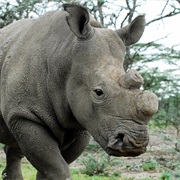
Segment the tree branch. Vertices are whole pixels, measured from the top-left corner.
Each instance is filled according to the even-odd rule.
[[[169,0],[167,0],[167,1],[161,13],[162,16],[164,12],[164,11],[166,8],[169,2]]]
[[[103,4],[105,3],[104,0],[98,0],[97,2],[97,6],[99,14],[100,19],[100,23],[104,26],[104,18],[102,8]]]
[[[165,18],[174,16],[178,14],[180,14],[180,11],[177,11],[177,13],[175,8],[174,11],[170,12],[170,13],[160,17],[156,18],[152,20],[147,23],[146,24],[147,27],[148,25],[159,20],[161,20]]]
[[[129,14],[128,12],[121,24],[121,29],[124,25],[124,21],[125,22],[129,15]]]

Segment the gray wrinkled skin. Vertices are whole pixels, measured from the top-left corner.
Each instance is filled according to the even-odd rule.
[[[33,166],[38,170],[37,179],[47,179],[60,180],[71,179],[68,167],[68,164],[75,160],[82,152],[87,145],[91,134],[94,138],[109,155],[120,156],[136,156],[145,152],[148,141],[148,135],[147,124],[152,116],[157,110],[158,104],[156,96],[152,93],[139,90],[144,80],[136,70],[131,70],[126,73],[123,68],[123,62],[125,54],[125,45],[130,45],[137,42],[141,37],[143,33],[145,25],[145,21],[144,16],[139,16],[129,25],[116,31],[105,29],[96,21],[94,20],[84,8],[74,5],[64,5],[64,10],[48,12],[43,16],[35,20],[26,19],[14,23],[0,30],[0,45],[1,93],[0,142],[5,144],[5,151],[7,158],[7,164],[5,169],[2,174],[4,179],[21,180],[22,176],[20,167],[21,157],[26,156]]]

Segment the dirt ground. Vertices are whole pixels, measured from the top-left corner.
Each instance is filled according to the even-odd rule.
[[[163,171],[168,170],[175,172],[180,171],[180,137],[177,137],[175,129],[171,128],[165,129],[166,128],[162,129],[149,130],[150,136],[150,140],[149,144],[147,148],[147,152],[137,157],[125,157],[115,158],[113,157],[116,162],[116,164],[112,166],[110,170],[114,171],[119,172],[121,173],[121,177],[125,177],[131,179],[141,179],[146,178],[153,179],[157,179],[161,176]],[[78,159],[69,166],[72,168],[77,169],[81,169],[85,168],[81,160],[82,157],[83,159],[83,153]],[[144,163],[151,162],[156,162],[155,169],[144,170],[142,167]],[[0,158],[5,158],[4,152],[3,152],[1,148],[0,153]],[[174,179],[176,179],[180,180],[180,176]],[[88,152],[88,154],[92,153],[93,156],[93,152]],[[93,141],[92,139],[92,143],[96,143]],[[120,179],[122,178],[118,178],[116,179]]]

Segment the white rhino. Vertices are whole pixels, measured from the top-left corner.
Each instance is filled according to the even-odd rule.
[[[19,180],[23,179],[20,167],[21,159],[24,155],[37,170],[37,179],[45,179],[58,180],[71,179],[68,167],[68,164],[75,160],[82,152],[89,142],[90,134],[109,155],[120,156],[136,156],[145,152],[148,141],[148,135],[147,126],[148,122],[152,116],[157,111],[158,105],[157,97],[151,92],[139,90],[144,80],[137,71],[133,70],[126,72],[123,68],[123,64],[126,46],[136,43],[142,35],[145,27],[145,20],[144,16],[138,16],[132,23],[125,27],[116,31],[103,28],[96,20],[91,17],[86,9],[77,5],[65,4],[63,10],[49,12],[36,20],[26,19],[15,22],[0,30],[0,53],[1,83],[0,88],[1,92],[0,123],[0,142],[6,145],[5,150],[7,157],[7,164],[3,174],[3,179]]]

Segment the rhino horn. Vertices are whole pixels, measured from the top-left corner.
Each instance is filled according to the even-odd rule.
[[[146,116],[151,116],[155,114],[158,110],[158,99],[156,95],[150,92],[146,91],[142,92],[144,93],[139,94],[139,96],[137,96],[137,109]]]
[[[120,85],[124,87],[124,88],[131,89],[139,89],[143,83],[144,81],[143,77],[135,70],[131,69],[133,70],[129,70],[125,75],[121,76],[120,80],[119,81]]]
[[[94,28],[90,25],[89,21],[90,19],[89,14],[87,10],[81,6],[73,4],[65,4],[63,5],[65,12],[66,10],[69,14],[69,16],[67,16],[67,22],[71,30],[78,38],[83,39],[87,39],[91,37],[94,33]]]
[[[146,24],[144,15],[139,15],[141,16],[138,16],[128,25],[116,31],[126,46],[128,46],[137,42],[141,37],[144,31],[145,27]]]

